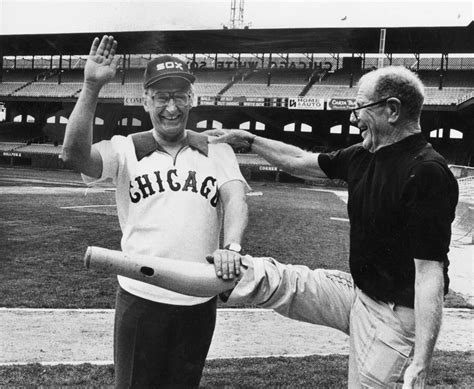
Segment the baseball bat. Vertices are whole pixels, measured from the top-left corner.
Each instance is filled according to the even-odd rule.
[[[164,288],[179,293],[199,297],[211,297],[233,288],[239,279],[224,280],[216,276],[214,266],[209,264],[172,259],[168,258],[128,254],[121,251],[107,249],[90,245],[86,251],[84,259],[85,266],[90,269],[100,269],[112,274],[116,274]]]

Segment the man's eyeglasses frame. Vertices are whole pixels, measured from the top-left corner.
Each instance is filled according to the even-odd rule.
[[[155,107],[160,108],[164,107],[168,105],[172,98],[175,104],[175,105],[180,107],[184,107],[188,105],[191,99],[191,94],[187,92],[156,92],[155,94],[151,95],[150,96]],[[168,95],[167,101],[164,103],[158,103],[155,98],[158,95]],[[176,98],[175,97],[176,94],[182,94],[182,97],[186,95],[186,102],[177,102]]]
[[[357,122],[359,119],[359,118],[356,111],[378,105],[385,103],[394,96],[390,96],[390,97],[385,98],[375,102],[364,105],[351,109],[351,114],[353,114]]]

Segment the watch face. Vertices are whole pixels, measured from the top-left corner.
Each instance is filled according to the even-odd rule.
[[[235,243],[231,243],[225,247],[227,248],[227,249],[232,251],[239,252],[240,252],[242,248],[241,247],[239,244]]]

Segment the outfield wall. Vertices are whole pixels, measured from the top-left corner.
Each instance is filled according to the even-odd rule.
[[[17,166],[27,166],[35,168],[50,169],[54,170],[59,169],[69,169],[61,158],[61,146],[45,145],[36,145],[0,143],[0,165]],[[284,172],[280,169],[272,165],[260,156],[254,154],[236,153],[241,171],[246,180],[281,182],[295,182],[304,183],[317,186],[324,186],[347,187],[346,183],[339,180],[332,180],[325,178],[317,179],[309,181],[294,177]],[[463,166],[459,165],[448,165],[457,179],[464,179],[468,177],[474,177],[474,167]]]

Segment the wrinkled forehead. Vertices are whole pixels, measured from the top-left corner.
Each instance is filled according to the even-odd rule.
[[[359,83],[356,100],[357,100],[357,102],[361,104],[365,104],[373,100],[374,91],[376,83],[376,79],[373,77],[363,77]]]
[[[151,93],[162,92],[189,92],[191,89],[191,84],[186,80],[182,78],[173,77],[169,77],[161,80],[154,83],[148,88]]]

